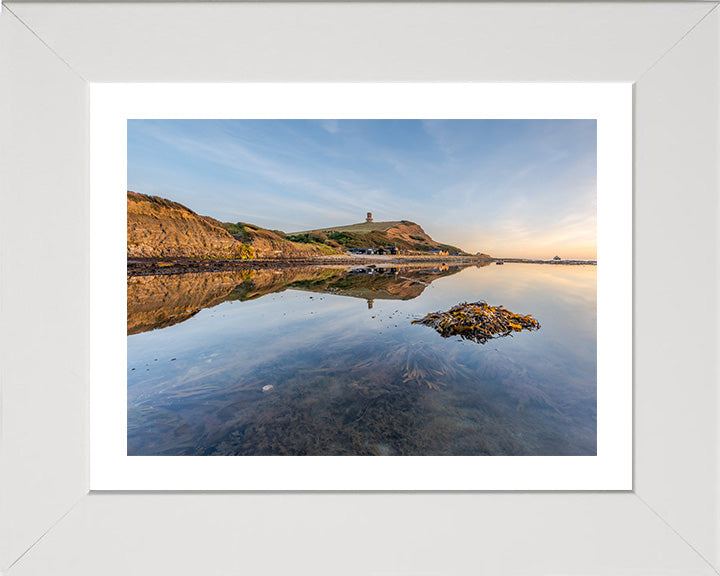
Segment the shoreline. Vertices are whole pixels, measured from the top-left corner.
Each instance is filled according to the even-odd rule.
[[[472,256],[372,255],[344,255],[340,256],[324,256],[308,258],[244,259],[231,260],[223,259],[203,259],[167,257],[163,258],[127,258],[127,277],[137,276],[158,275],[241,270],[270,269],[282,270],[287,268],[307,266],[341,267],[364,266],[362,267],[385,266],[405,267],[423,265],[472,265],[487,266],[492,264],[517,263],[564,265],[596,265],[596,261],[584,260],[571,260],[551,261],[524,259],[483,258],[476,256]]]
[[[524,263],[539,264],[562,265],[597,265],[597,260],[582,260],[578,259],[564,260],[541,260],[517,258],[494,258],[493,261],[497,261],[505,263]]]

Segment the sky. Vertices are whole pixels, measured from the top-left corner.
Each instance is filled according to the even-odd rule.
[[[167,198],[181,203],[197,213],[228,222],[244,222],[287,232],[351,224],[364,221],[367,212],[372,212],[375,221],[408,220],[418,223],[434,240],[460,247],[470,253],[482,252],[498,257],[596,259],[596,120],[128,120],[128,190]]]

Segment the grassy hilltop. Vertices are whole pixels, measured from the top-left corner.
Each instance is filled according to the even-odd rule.
[[[395,246],[402,252],[414,252],[425,253],[438,250],[454,253],[465,254],[460,248],[435,241],[416,223],[406,220],[399,221],[367,222],[348,225],[323,228],[286,234],[284,238],[296,242],[303,242],[322,243],[343,250],[350,250],[360,248],[376,248]]]

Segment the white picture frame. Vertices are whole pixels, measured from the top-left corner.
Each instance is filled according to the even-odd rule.
[[[698,325],[693,316],[676,314],[671,335],[660,311],[688,300],[712,317],[717,305],[717,256],[718,43],[720,23],[716,2],[652,4],[542,4],[240,5],[7,4],[0,16],[0,79],[10,90],[2,92],[2,254],[2,497],[0,567],[7,574],[223,573],[237,571],[270,573],[429,574],[466,573],[478,568],[497,573],[630,574],[715,574],[720,564],[718,513],[717,336],[713,320]],[[218,493],[212,494],[88,493],[87,399],[88,289],[88,83],[110,81],[250,81],[629,81],[635,84],[634,490],[616,493]],[[29,233],[21,214],[35,215],[39,203],[44,220]],[[357,547],[370,537],[371,554]]]

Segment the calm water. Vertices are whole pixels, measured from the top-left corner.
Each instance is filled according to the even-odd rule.
[[[128,455],[594,455],[596,451],[596,266],[507,264],[464,268],[391,269],[379,271],[302,268],[297,270],[206,273],[130,278],[128,287]],[[431,311],[446,310],[459,302],[479,300],[537,318],[541,325],[540,331],[519,333],[483,344],[442,337],[431,328],[409,323]]]

